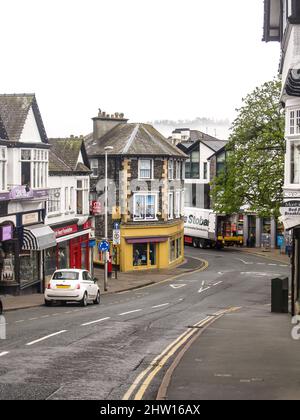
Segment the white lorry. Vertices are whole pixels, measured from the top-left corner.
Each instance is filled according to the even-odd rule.
[[[193,208],[185,207],[185,226],[184,224],[185,243],[192,245],[195,247],[205,248],[209,246],[210,247],[214,247],[218,244],[217,231],[217,215],[211,210],[201,209],[197,208]]]
[[[215,248],[221,248],[225,246],[243,246],[243,236],[237,229],[236,223],[233,223],[230,216],[219,215],[212,211],[214,210],[195,208],[185,207],[185,223],[184,227],[185,243],[197,247],[204,248],[208,247]]]

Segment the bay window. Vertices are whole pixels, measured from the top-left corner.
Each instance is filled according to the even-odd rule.
[[[139,159],[139,179],[153,179],[153,160],[151,159]]]
[[[300,184],[300,140],[298,141],[293,141],[291,142],[290,157],[290,180],[291,184]]]
[[[134,196],[134,220],[154,220],[156,219],[157,207],[157,194],[149,193],[136,193]]]
[[[21,184],[26,185],[32,188],[44,188],[47,186],[48,164],[48,150],[32,149],[21,149]]]
[[[174,194],[173,192],[169,192],[168,195],[168,217],[169,219],[173,219],[174,217]]]
[[[1,191],[5,191],[7,188],[7,148],[5,147],[0,147],[0,189]]]
[[[290,135],[296,135],[300,134],[300,109],[295,109],[290,111],[289,110],[288,133]]]

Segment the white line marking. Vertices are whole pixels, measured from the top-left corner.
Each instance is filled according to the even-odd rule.
[[[107,320],[111,318],[109,317],[105,317],[107,318],[104,318],[93,321],[86,323],[80,325],[82,326],[86,326],[101,322]]]
[[[29,321],[36,320],[39,318],[30,318]]]
[[[235,259],[238,260],[242,262],[247,265],[249,264],[253,264],[253,262],[248,262],[242,259],[238,258]]]
[[[135,310],[119,314],[121,316],[122,316],[133,313],[142,311],[142,309],[139,309]]]
[[[53,316],[61,315],[58,313],[54,313],[54,314],[51,315]]]
[[[198,293],[202,293],[210,289],[210,287],[207,287],[203,289],[200,289]]]
[[[5,352],[0,353],[0,357],[4,356],[10,353],[7,351]]]
[[[288,265],[280,265],[280,267],[288,267]]]
[[[215,286],[216,286],[224,282],[222,281],[220,281],[212,285]]]
[[[176,284],[172,284],[169,286],[175,289],[178,289],[186,286],[186,284],[178,284],[174,285]]]
[[[266,265],[266,263],[257,263],[257,265]]]
[[[170,303],[166,303],[164,304],[163,304],[151,307],[153,308],[153,309],[162,307],[170,305],[168,304]]]
[[[272,266],[277,266],[277,264],[270,263],[267,265]]]
[[[119,295],[126,294],[130,292],[130,290],[127,291],[119,292],[116,294]]]
[[[199,293],[201,293],[203,290],[204,284],[205,286],[205,281],[202,281],[201,287],[198,292]]]
[[[45,340],[54,336],[60,335],[61,334],[67,332],[67,330],[61,330],[61,331],[48,335],[39,339],[26,344],[28,346],[30,346],[37,343]]]
[[[45,315],[40,318],[48,318],[49,316],[50,315]]]
[[[19,320],[14,323],[21,323],[26,321],[24,320]]]

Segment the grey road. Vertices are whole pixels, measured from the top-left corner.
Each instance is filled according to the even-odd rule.
[[[259,257],[231,250],[217,251],[187,248],[186,252],[190,255],[208,260],[209,266],[204,272],[192,273],[172,281],[133,291],[112,295],[103,296],[100,305],[81,308],[74,305],[35,308],[6,313],[6,326],[7,338],[0,341],[0,399],[96,399],[100,400],[141,398],[154,400],[163,375],[182,344],[192,337],[195,325],[199,328],[212,317],[239,306],[250,307],[259,304],[269,305],[270,301],[270,279],[275,275],[289,274],[289,266]]]

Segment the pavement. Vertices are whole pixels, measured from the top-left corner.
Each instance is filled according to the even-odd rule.
[[[136,289],[165,281],[174,277],[200,269],[204,263],[202,260],[194,257],[186,257],[184,263],[174,268],[162,270],[141,271],[126,273],[117,273],[117,278],[114,278],[114,273],[112,278],[108,279],[108,290],[104,292],[104,272],[102,268],[95,267],[94,271],[94,275],[98,280],[99,287],[102,295],[124,292],[130,290]],[[3,303],[4,311],[8,311],[22,309],[31,308],[41,306],[44,304],[44,295],[36,293],[33,294],[17,296],[7,295],[1,295],[1,299]]]
[[[215,322],[202,332],[183,357],[174,371],[168,386],[161,395],[161,399],[176,400],[300,400],[300,388],[299,375],[300,371],[299,342],[292,339],[291,335],[292,327],[290,315],[282,314],[271,314],[269,306],[262,305],[252,307],[243,308],[236,312],[228,314]]]

